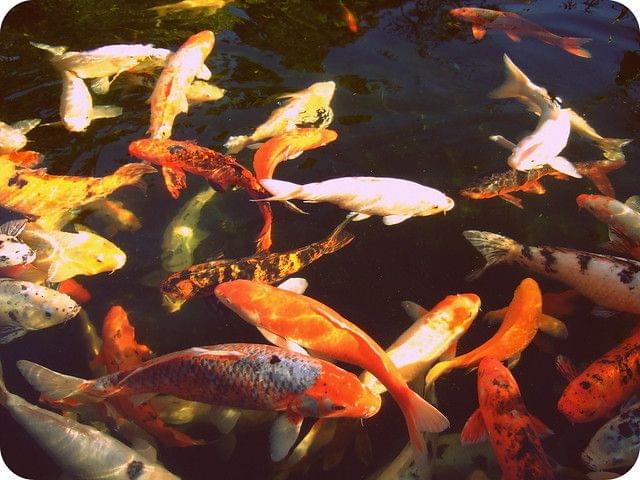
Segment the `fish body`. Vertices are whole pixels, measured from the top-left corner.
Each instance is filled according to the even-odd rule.
[[[590,469],[598,471],[630,467],[634,465],[637,460],[640,449],[640,402],[636,402],[624,409],[621,413],[604,424],[594,435],[581,455],[582,460]]]
[[[440,432],[449,426],[448,420],[434,407],[410,389],[389,357],[377,343],[358,327],[327,306],[309,297],[253,281],[236,280],[218,285],[214,291],[219,300],[246,321],[283,339],[290,340],[301,346],[338,360],[357,365],[369,371],[383,383],[400,407],[406,421],[410,439],[417,455],[425,451],[426,447],[421,431]]]
[[[279,253],[259,254],[239,259],[223,259],[195,265],[170,276],[163,281],[160,288],[166,305],[173,311],[179,310],[183,303],[196,296],[212,294],[214,286],[232,280],[242,279],[268,283],[276,283],[293,274],[326,254],[332,253],[342,248],[350,243],[354,237],[350,232],[343,230],[346,223],[342,222],[326,239],[287,252]]]
[[[500,29],[513,41],[520,41],[522,37],[531,37],[547,44],[559,47],[573,55],[585,58],[591,58],[591,54],[581,46],[592,39],[586,38],[564,37],[553,34],[542,27],[513,13],[480,8],[469,7],[450,10],[450,14],[459,19],[472,23],[472,32],[475,39],[480,40],[484,37],[487,29]]]
[[[564,391],[558,403],[558,410],[574,423],[582,423],[613,416],[617,408],[631,397],[640,387],[640,374],[637,367],[640,361],[640,328],[635,328],[631,334],[617,346],[596,360],[570,382]]]
[[[199,229],[198,224],[202,209],[211,199],[216,191],[209,187],[205,190],[197,194],[185,204],[167,226],[163,235],[161,261],[163,269],[170,272],[175,272],[183,270],[193,265],[193,255],[195,250],[202,241],[209,236],[209,233]]]
[[[104,198],[121,187],[131,185],[141,185],[141,176],[156,171],[152,166],[141,164],[129,164],[121,167],[111,175],[102,178],[88,177],[48,175],[44,169],[33,170],[20,168],[8,161],[0,161],[0,204],[5,208],[31,218],[37,218],[36,223],[45,230],[60,229],[81,210],[93,202]]]
[[[173,198],[178,198],[181,190],[186,187],[186,175],[184,171],[204,177],[215,190],[223,192],[231,186],[237,186],[243,188],[253,200],[263,198],[269,194],[257,181],[251,172],[236,161],[234,157],[222,154],[187,141],[162,140],[158,139],[143,139],[129,143],[129,153],[139,159],[162,166],[166,185]],[[271,245],[271,229],[272,217],[270,205],[260,201],[258,205],[264,220],[263,228],[258,236],[257,245],[258,251],[268,251]]]
[[[340,4],[343,11],[343,17],[346,23],[349,30],[353,33],[357,33],[359,29],[357,20],[353,12],[348,9],[341,1]]]
[[[617,311],[633,313],[640,313],[640,298],[635,290],[640,284],[640,262],[623,258],[580,251],[566,248],[544,246],[536,247],[521,245],[510,238],[489,232],[475,231],[466,231],[462,234],[487,260],[485,267],[472,274],[469,278],[476,278],[489,266],[501,263],[516,264],[529,271],[549,277],[564,283],[599,306]]]
[[[1,278],[0,283],[0,343],[8,343],[23,336],[30,331],[44,329],[67,321],[76,316],[80,310],[80,306],[68,296],[46,287],[37,285],[30,282]]]
[[[265,179],[260,182],[273,195],[266,200],[281,200],[299,199],[309,203],[328,202],[353,212],[353,221],[366,219],[373,215],[382,216],[384,225],[393,225],[415,216],[426,216],[448,211],[454,206],[454,201],[438,190],[408,180],[379,177],[343,177],[319,182],[302,185],[271,179]]]
[[[283,106],[273,111],[267,121],[258,127],[251,135],[233,136],[228,139],[224,146],[229,154],[236,154],[249,145],[287,132],[299,127],[327,128],[333,120],[333,112],[329,104],[334,94],[336,85],[333,81],[314,83],[306,89],[298,92],[283,95],[279,98],[288,99]]]
[[[151,96],[151,115],[149,133],[152,138],[170,138],[175,117],[180,113],[188,111],[188,101],[186,95],[187,90],[204,66],[204,62],[214,47],[215,39],[213,32],[206,30],[193,35],[183,43],[179,49],[168,60],[158,79]]]
[[[0,268],[29,264],[35,260],[36,254],[29,246],[18,238],[23,231],[27,223],[27,220],[13,220],[0,225]]]
[[[477,386],[479,407],[468,420],[461,433],[461,443],[475,443],[488,437],[502,471],[502,479],[507,480],[528,479],[532,480],[556,478],[553,469],[542,447],[539,436],[552,433],[541,421],[529,414],[522,399],[518,385],[511,373],[499,360],[493,357],[486,357],[479,363]]]
[[[233,0],[182,0],[182,1],[150,8],[150,10],[155,11],[160,16],[176,12],[186,11],[195,9],[200,10],[205,10],[209,13],[213,13],[222,8]]]
[[[425,381],[427,387],[432,386],[436,379],[445,373],[456,368],[469,368],[477,366],[484,357],[491,356],[501,360],[509,360],[514,363],[518,360],[521,353],[534,338],[539,328],[539,318],[542,311],[542,296],[538,284],[530,278],[525,278],[514,292],[513,298],[508,307],[503,321],[498,330],[492,337],[483,344],[469,352],[451,359],[440,362],[435,365],[428,371]]]
[[[298,157],[305,151],[321,147],[335,140],[338,136],[336,132],[332,130],[321,128],[297,128],[272,138],[260,146],[254,155],[253,166],[256,178],[259,180],[266,178],[271,179],[276,166],[284,161]]]
[[[42,121],[39,119],[32,119],[28,120],[24,120],[10,125],[0,121],[0,154],[7,154],[19,151],[26,146],[27,142],[26,133],[27,133],[38,125]]]

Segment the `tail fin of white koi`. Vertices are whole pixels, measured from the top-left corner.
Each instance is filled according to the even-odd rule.
[[[590,52],[580,46],[591,41],[591,39],[589,38],[563,37],[562,42],[562,48],[569,53],[584,58],[591,58]]]
[[[503,59],[504,58],[506,78],[502,85],[489,93],[489,97],[502,99],[526,96],[527,90],[527,86],[530,82],[529,78],[516,66],[506,54],[504,54]]]
[[[272,201],[279,201],[297,198],[295,196],[302,190],[302,186],[291,182],[271,179],[264,179],[259,181],[264,188],[270,192],[273,195],[263,200]]]
[[[91,397],[81,393],[82,388],[87,382],[85,380],[55,372],[35,363],[25,360],[17,361],[17,367],[27,381],[34,388],[52,400],[60,400],[71,397],[85,401],[100,402],[102,398]]]
[[[224,145],[227,154],[235,154],[239,152],[245,148],[248,144],[252,142],[249,136],[243,135],[238,136],[231,136]]]
[[[484,231],[468,230],[463,232],[463,236],[482,254],[487,263],[481,268],[470,273],[466,278],[468,281],[475,280],[490,266],[504,262],[508,262],[512,252],[517,246],[517,242],[507,237],[493,233]]]
[[[426,442],[421,432],[437,433],[447,429],[450,425],[449,420],[435,407],[407,387],[407,394],[403,399],[400,405],[408,428],[410,440],[416,461],[420,461],[426,449]]]

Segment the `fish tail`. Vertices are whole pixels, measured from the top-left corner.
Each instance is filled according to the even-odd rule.
[[[584,58],[591,58],[590,52],[580,46],[591,41],[591,39],[589,38],[563,37],[562,42],[562,48],[569,53]]]
[[[27,381],[34,388],[52,400],[61,400],[71,397],[75,400],[87,402],[99,402],[103,400],[95,395],[85,393],[93,383],[93,382],[55,372],[37,364],[26,360],[21,360],[17,362],[17,367]]]
[[[265,199],[271,201],[279,201],[293,199],[302,191],[302,186],[295,183],[272,179],[264,179],[259,183],[273,195]]]
[[[449,360],[443,361],[436,364],[429,370],[425,378],[425,391],[428,391],[434,384],[437,379],[444,374],[449,371],[453,368],[452,362]]]
[[[487,263],[481,268],[470,273],[466,278],[469,281],[476,279],[490,266],[504,262],[508,262],[513,251],[518,244],[516,241],[507,237],[493,233],[484,231],[468,230],[463,232],[463,236],[482,254]]]
[[[252,141],[250,137],[251,136],[242,135],[238,136],[231,136],[224,145],[227,154],[235,154],[239,152],[245,148]]]
[[[506,78],[502,85],[489,93],[489,97],[502,99],[526,96],[528,89],[529,79],[510,59],[505,53],[503,57],[504,58]]]
[[[611,138],[603,138],[597,142],[604,153],[606,158],[611,161],[622,160],[625,158],[622,148],[634,140],[630,139]]]
[[[28,42],[34,47],[43,50],[47,51],[55,56],[59,56],[63,54],[67,51],[67,47],[63,46],[52,46],[42,43],[32,42]]]
[[[326,253],[333,253],[338,250],[344,247],[354,240],[355,236],[351,232],[344,230],[347,224],[351,221],[351,217],[348,217],[340,223],[333,231],[325,241]]]
[[[119,186],[123,186],[127,185],[134,186],[140,189],[144,192],[146,192],[146,183],[141,179],[144,175],[156,172],[156,169],[151,165],[144,163],[130,163],[121,167],[114,172],[112,176]]]
[[[263,252],[268,252],[272,244],[272,225],[273,217],[271,207],[267,202],[258,202],[258,207],[263,217],[263,226],[256,240],[256,250],[258,253]]]

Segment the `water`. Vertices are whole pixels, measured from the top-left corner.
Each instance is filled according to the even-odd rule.
[[[357,239],[342,251],[324,257],[300,272],[311,283],[308,293],[359,325],[382,345],[388,345],[410,324],[398,303],[409,298],[429,308],[449,293],[470,291],[481,295],[485,311],[506,305],[523,273],[512,267],[494,268],[472,285],[463,278],[481,260],[460,233],[467,228],[501,232],[526,243],[564,246],[592,251],[606,238],[606,227],[576,208],[575,197],[580,193],[597,193],[588,181],[544,180],[548,192],[541,196],[522,194],[526,209],[520,210],[500,200],[469,201],[456,193],[475,176],[505,170],[505,152],[486,138],[497,133],[516,140],[535,127],[536,121],[517,101],[493,101],[486,94],[503,81],[502,53],[506,53],[532,78],[579,112],[605,137],[639,138],[640,54],[637,24],[630,14],[616,22],[621,6],[607,1],[551,1],[472,3],[518,13],[560,35],[591,37],[589,61],[527,38],[516,44],[497,31],[489,31],[483,42],[472,41],[469,25],[454,20],[446,12],[460,3],[451,1],[347,1],[362,29],[356,36],[346,28],[338,2],[238,0],[213,15],[183,13],[159,18],[148,9],[153,1],[42,0],[20,4],[5,18],[0,35],[0,119],[9,122],[40,116],[45,122],[57,121],[60,80],[44,53],[29,46],[31,40],[81,51],[112,43],[150,43],[175,50],[190,34],[209,28],[216,33],[216,47],[206,62],[216,83],[229,91],[221,101],[198,105],[176,119],[173,138],[193,140],[219,151],[229,134],[247,133],[264,121],[276,106],[275,96],[326,80],[337,81],[333,105],[338,141],[278,167],[277,177],[301,183],[342,176],[371,175],[407,178],[439,189],[456,199],[456,207],[445,216],[416,219],[388,228],[377,219],[348,226]],[[176,202],[169,197],[159,175],[151,175],[146,196],[131,188],[113,195],[139,216],[144,227],[136,233],[119,233],[115,242],[129,255],[125,268],[114,273],[81,279],[94,297],[85,309],[98,329],[110,305],[124,306],[136,328],[138,339],[159,355],[191,346],[238,341],[263,341],[253,328],[212,302],[197,298],[173,316],[162,308],[158,290],[144,285],[141,278],[158,269],[163,230],[181,206],[206,185],[201,178],[188,175],[189,187]],[[531,344],[514,373],[528,408],[557,433],[543,443],[547,452],[562,464],[581,469],[579,453],[600,423],[571,426],[554,408],[565,383],[552,367],[555,353],[563,353],[584,364],[608,350],[629,331],[629,324],[617,319],[599,320],[584,313],[567,321],[571,337],[567,341],[545,339],[541,348]],[[40,127],[29,134],[29,147],[45,154],[50,173],[102,176],[133,160],[127,154],[128,142],[143,137],[148,126],[147,89],[128,89],[126,82],[118,82],[101,102],[121,105],[125,112],[121,118],[95,121],[84,134],[71,134],[62,128]],[[33,334],[0,349],[8,388],[35,403],[38,398],[13,367],[18,359],[28,359],[69,374],[89,377],[77,320]],[[239,436],[237,448],[228,463],[214,458],[213,446],[161,450],[160,457],[168,468],[184,478],[266,478],[272,467],[268,459],[268,426]],[[201,227],[213,231],[195,253],[198,262],[222,252],[229,258],[250,255],[262,221],[257,209],[238,191],[218,197],[214,206],[205,207]],[[395,457],[408,439],[398,408],[387,398],[381,413],[365,423],[373,445],[374,461],[364,467],[349,449],[343,462],[330,474],[335,478],[362,478]],[[274,251],[285,251],[325,237],[344,215],[331,205],[309,206],[310,216],[299,216],[275,205]],[[59,478],[57,468],[3,409],[0,447],[6,463],[24,478]],[[458,432],[477,405],[474,374],[454,371],[438,383],[440,405]],[[626,147],[628,165],[610,175],[620,200],[638,193],[638,143]],[[573,137],[564,155],[575,161],[600,159],[598,149]],[[479,319],[461,341],[460,351],[470,350],[495,332]],[[538,277],[543,291],[562,291],[562,285]],[[304,478],[327,478],[316,463]],[[251,151],[245,150],[237,158],[249,167]]]

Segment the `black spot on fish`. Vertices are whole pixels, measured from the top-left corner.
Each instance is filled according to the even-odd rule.
[[[586,390],[587,390],[591,387],[591,383],[587,381],[583,381],[579,383],[580,387]]]
[[[27,290],[27,286],[25,285],[21,285],[21,289],[22,291]]]
[[[553,269],[553,265],[556,263],[556,259],[554,253],[550,250],[546,248],[541,248],[539,251],[541,256],[544,258],[544,264],[545,272],[550,273],[556,273],[556,270]]]
[[[584,254],[578,254],[577,258],[581,273],[585,274],[592,257],[590,255]]]
[[[183,146],[179,145],[172,145],[168,147],[168,149],[169,153],[174,155],[184,153],[186,149]]]
[[[530,246],[522,246],[521,253],[521,255],[529,260],[533,260],[533,254]]]
[[[630,425],[630,424],[626,422],[624,422],[619,425],[619,429],[620,433],[623,437],[627,438],[633,435],[634,433],[633,427],[632,429]]]
[[[127,466],[127,476],[130,480],[134,480],[138,478],[141,474],[144,468],[144,464],[139,461],[131,461]]]
[[[640,267],[636,266],[637,265],[628,264],[625,268],[618,273],[621,283],[628,284],[632,282],[636,274],[640,271]]]
[[[7,185],[10,186],[14,186],[14,185],[20,188],[24,187],[28,182],[25,180],[21,178],[19,174],[16,174],[8,180]]]
[[[275,364],[280,362],[282,360],[276,355],[272,355],[269,361],[270,364]]]
[[[9,311],[8,314],[11,320],[15,322],[16,320],[17,322],[17,316],[15,312],[13,311]]]

